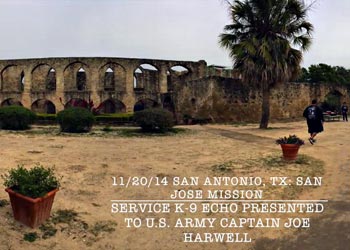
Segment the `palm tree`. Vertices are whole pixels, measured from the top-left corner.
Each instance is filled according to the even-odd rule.
[[[297,0],[234,0],[230,6],[230,14],[232,22],[224,27],[224,33],[220,34],[219,41],[220,45],[229,50],[231,56],[234,62],[233,67],[241,72],[243,81],[258,85],[261,89],[262,93],[262,114],[260,124],[260,128],[267,128],[270,115],[270,94],[271,90],[276,84],[288,81],[297,75],[299,71],[302,58],[302,52],[308,49],[311,43],[311,34],[313,27],[311,23],[307,21],[307,12],[311,6],[306,6],[303,1]]]

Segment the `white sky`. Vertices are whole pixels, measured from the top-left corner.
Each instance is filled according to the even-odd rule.
[[[43,57],[92,57],[96,56],[142,58],[196,61],[202,59],[206,60],[208,65],[213,64],[230,66],[232,64],[227,52],[218,46],[218,36],[223,30],[224,25],[229,23],[227,7],[222,0],[0,0],[0,59],[38,58]],[[313,44],[310,50],[304,54],[304,67],[313,64],[324,63],[350,68],[350,54],[348,44],[350,40],[350,0],[318,0],[310,14],[310,20],[315,26]]]

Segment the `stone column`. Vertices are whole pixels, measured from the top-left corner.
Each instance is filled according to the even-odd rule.
[[[126,112],[133,112],[134,104],[136,103],[134,91],[134,67],[136,67],[132,64],[130,62],[129,64],[125,64],[126,76],[125,80],[126,82],[126,93],[122,101],[125,104],[126,108]]]
[[[168,92],[167,89],[167,70],[168,70],[166,66],[167,65],[162,65],[159,71],[159,90],[160,94],[163,94]]]
[[[23,89],[21,101],[24,107],[31,109],[32,100],[31,99],[31,84],[32,86],[31,77],[31,65],[26,65],[24,69],[23,68],[24,76],[24,89]]]
[[[55,66],[56,78],[56,92],[55,97],[53,101],[56,107],[56,112],[58,112],[64,109],[64,105],[68,100],[65,99],[65,97],[64,90],[65,92],[64,83],[64,70],[63,66],[57,66],[56,68]],[[60,102],[59,98],[61,98],[63,103]]]

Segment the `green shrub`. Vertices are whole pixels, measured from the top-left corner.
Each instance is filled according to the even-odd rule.
[[[29,128],[31,124],[35,121],[36,116],[35,113],[28,109],[21,106],[7,106],[5,107],[1,107],[0,110],[0,129],[15,130],[24,130]]]
[[[84,108],[75,107],[71,107],[59,112],[57,115],[57,120],[61,128],[61,131],[65,132],[76,133],[89,132],[91,129],[95,120],[95,118],[92,113],[88,110]]]
[[[13,190],[13,191],[32,198],[36,198],[44,196],[49,192],[59,187],[60,185],[58,178],[55,175],[53,168],[46,168],[40,165],[37,165],[30,169],[27,169],[22,166],[19,166],[10,170],[6,174],[2,175],[4,182],[4,186]]]
[[[134,113],[134,122],[141,127],[143,131],[148,132],[165,132],[170,129],[174,126],[174,121],[173,114],[170,112],[164,109],[158,108],[154,108],[150,109],[147,109],[140,111]]]

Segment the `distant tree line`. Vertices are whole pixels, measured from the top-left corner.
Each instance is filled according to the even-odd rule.
[[[325,64],[321,63],[317,65],[312,65],[307,69],[302,67],[302,71],[297,82],[323,83],[334,84],[346,85],[350,86],[350,70],[340,66],[332,66]]]

